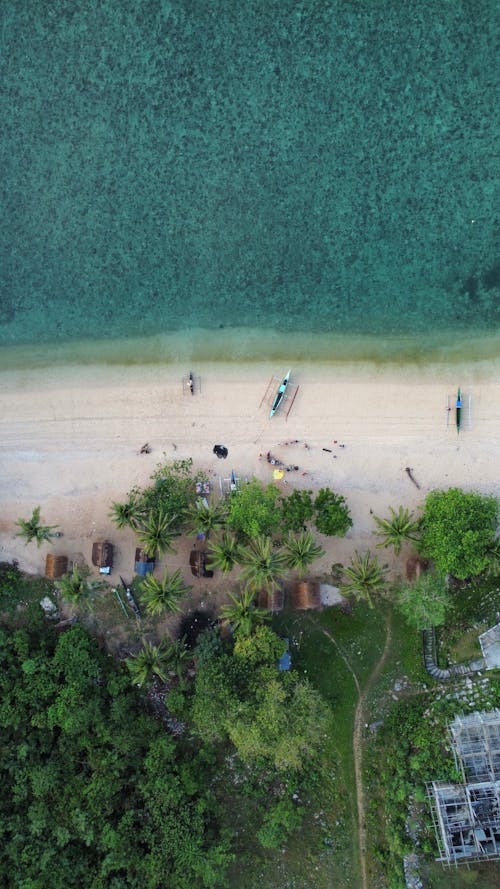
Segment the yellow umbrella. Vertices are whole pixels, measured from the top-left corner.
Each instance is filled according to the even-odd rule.
[[[284,470],[279,469],[275,469],[273,472],[273,478],[277,480],[281,480],[284,476]]]

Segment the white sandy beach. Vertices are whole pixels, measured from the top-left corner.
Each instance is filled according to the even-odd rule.
[[[132,575],[134,538],[131,532],[117,530],[107,517],[112,500],[121,500],[133,485],[143,485],[165,452],[167,458],[193,457],[195,467],[209,471],[215,494],[219,492],[219,476],[226,479],[233,469],[241,479],[255,477],[271,483],[273,468],[264,457],[268,451],[283,462],[301,467],[277,484],[287,493],[297,486],[315,490],[326,485],[347,498],[354,524],[345,540],[321,540],[329,548],[317,571],[328,569],[334,561],[348,562],[353,550],[375,545],[371,512],[386,516],[388,506],[418,508],[428,491],[436,487],[458,486],[500,496],[500,388],[490,367],[459,369],[434,367],[426,371],[392,366],[299,364],[292,372],[292,382],[300,387],[287,420],[285,410],[269,421],[269,404],[259,405],[273,374],[282,375],[289,369],[261,364],[206,364],[192,368],[201,385],[193,396],[181,384],[190,367],[152,365],[127,367],[73,366],[25,371],[4,371],[0,376],[0,479],[2,495],[0,526],[0,560],[18,559],[22,569],[42,574],[48,549],[90,562],[92,541],[106,537],[117,545],[116,574]],[[60,525],[65,535],[51,547],[28,545],[15,536],[15,520],[29,517],[35,505],[40,505],[43,523]],[[452,406],[458,383],[464,394],[464,428],[457,437],[453,411],[446,415],[447,395]],[[215,443],[227,446],[229,458],[220,461],[211,451]],[[168,563],[186,565],[184,544]],[[410,466],[421,490],[415,488],[404,469]],[[137,453],[147,441],[153,450],[148,456]],[[297,439],[299,444],[282,444]]]

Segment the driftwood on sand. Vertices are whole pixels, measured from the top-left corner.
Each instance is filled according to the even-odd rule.
[[[412,469],[410,467],[406,467],[405,470],[410,479],[417,488],[418,489],[420,489],[420,485],[418,483],[415,479],[412,473]]]

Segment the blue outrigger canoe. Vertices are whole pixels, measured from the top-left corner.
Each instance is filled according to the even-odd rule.
[[[287,374],[284,378],[275,396],[271,409],[270,413],[269,418],[272,418],[278,409],[284,398],[285,394],[289,381],[291,370],[289,370]]]

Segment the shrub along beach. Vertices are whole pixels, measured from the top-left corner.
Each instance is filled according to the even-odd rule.
[[[441,628],[437,657],[448,659],[474,625],[493,623],[499,611],[498,562],[500,387],[479,365],[460,369],[465,410],[459,434],[446,409],[457,384],[455,369],[302,364],[292,370],[293,397],[269,420],[268,376],[285,370],[262,365],[204,364],[192,371],[177,366],[79,367],[3,372],[0,398],[2,507],[0,591],[3,690],[1,779],[9,784],[1,815],[5,828],[0,873],[6,885],[164,887],[338,887],[401,886],[410,801],[425,855],[421,863],[430,887],[440,885],[422,782],[454,775],[444,733],[451,706],[434,707],[433,680],[423,671],[420,630]],[[500,704],[498,672],[480,694],[452,705],[464,709]],[[115,554],[108,577],[91,565],[94,542],[111,541]],[[68,571],[53,582],[43,577],[47,553],[68,557]],[[471,585],[477,591],[474,607],[457,605]],[[428,730],[415,738],[425,713],[433,713]],[[376,743],[367,726],[383,724]],[[477,866],[485,888],[491,871]],[[460,627],[447,642],[446,627]]]

